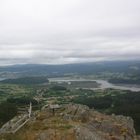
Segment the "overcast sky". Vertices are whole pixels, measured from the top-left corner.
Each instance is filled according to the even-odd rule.
[[[123,60],[140,59],[140,0],[0,0],[0,65],[2,65],[32,63],[59,64],[67,63],[88,62],[96,61],[113,60]]]

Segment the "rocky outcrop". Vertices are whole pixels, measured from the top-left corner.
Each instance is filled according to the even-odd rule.
[[[134,124],[132,119],[130,117],[118,116],[113,115],[111,116],[103,114],[100,113],[92,109],[91,111],[87,106],[79,105],[72,105],[72,104],[67,107],[67,114],[72,114],[71,119],[74,120],[80,120],[82,123],[78,126],[75,127],[76,139],[79,140],[134,140],[135,138],[135,132],[133,124]]]
[[[57,109],[53,110],[47,106],[47,108],[43,108],[42,112],[37,113],[36,117],[30,121],[28,123],[25,127],[16,134],[11,134],[10,139],[11,140],[15,140],[15,138],[19,140],[139,140],[139,136],[136,136],[133,124],[133,120],[129,117],[120,116],[112,115],[107,115],[100,113],[93,109],[89,109],[87,106],[76,104],[68,104],[62,106]],[[5,134],[2,139],[7,138]]]

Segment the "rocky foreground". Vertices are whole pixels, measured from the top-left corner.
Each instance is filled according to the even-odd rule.
[[[136,136],[133,124],[133,120],[129,117],[120,116],[112,115],[107,115],[100,113],[93,109],[89,109],[87,106],[75,104],[67,104],[69,105],[64,105],[55,109],[50,108],[50,106],[48,106],[44,107],[41,111],[35,114],[34,115],[31,119],[24,127],[14,134],[4,134],[0,136],[0,140],[139,140],[138,136]]]

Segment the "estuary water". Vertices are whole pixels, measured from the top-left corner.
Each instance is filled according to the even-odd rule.
[[[52,82],[64,82],[79,81],[95,81],[99,84],[101,85],[97,88],[89,88],[94,90],[99,89],[103,89],[110,88],[124,90],[136,91],[140,91],[140,85],[135,85],[131,84],[127,85],[123,84],[114,84],[107,82],[109,81],[103,80],[94,80],[81,78],[79,79],[64,78],[49,78],[49,81]]]

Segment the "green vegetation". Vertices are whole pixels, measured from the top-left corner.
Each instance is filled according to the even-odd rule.
[[[5,123],[11,119],[16,115],[17,115],[17,109],[16,105],[8,102],[4,102],[0,104],[0,126]]]
[[[54,90],[60,91],[68,89],[66,87],[58,85],[54,85],[56,86],[52,86],[51,89]]]
[[[10,97],[12,98],[8,98],[7,101],[8,103],[12,103],[18,105],[29,105],[30,103],[30,102],[34,105],[38,104],[38,102],[32,98],[30,97],[20,97],[18,98],[14,97],[16,98]]]
[[[84,96],[80,96],[78,97],[77,97],[74,99],[73,100],[74,103],[84,104],[90,107],[91,109],[93,107],[97,109],[105,109],[111,107],[112,103],[112,98],[109,97],[111,96],[97,97],[90,97]]]
[[[36,90],[38,87],[36,86],[24,85],[8,84],[0,84],[0,103],[7,100],[7,98],[16,97],[16,98],[24,96],[29,97],[33,97],[35,94]]]

